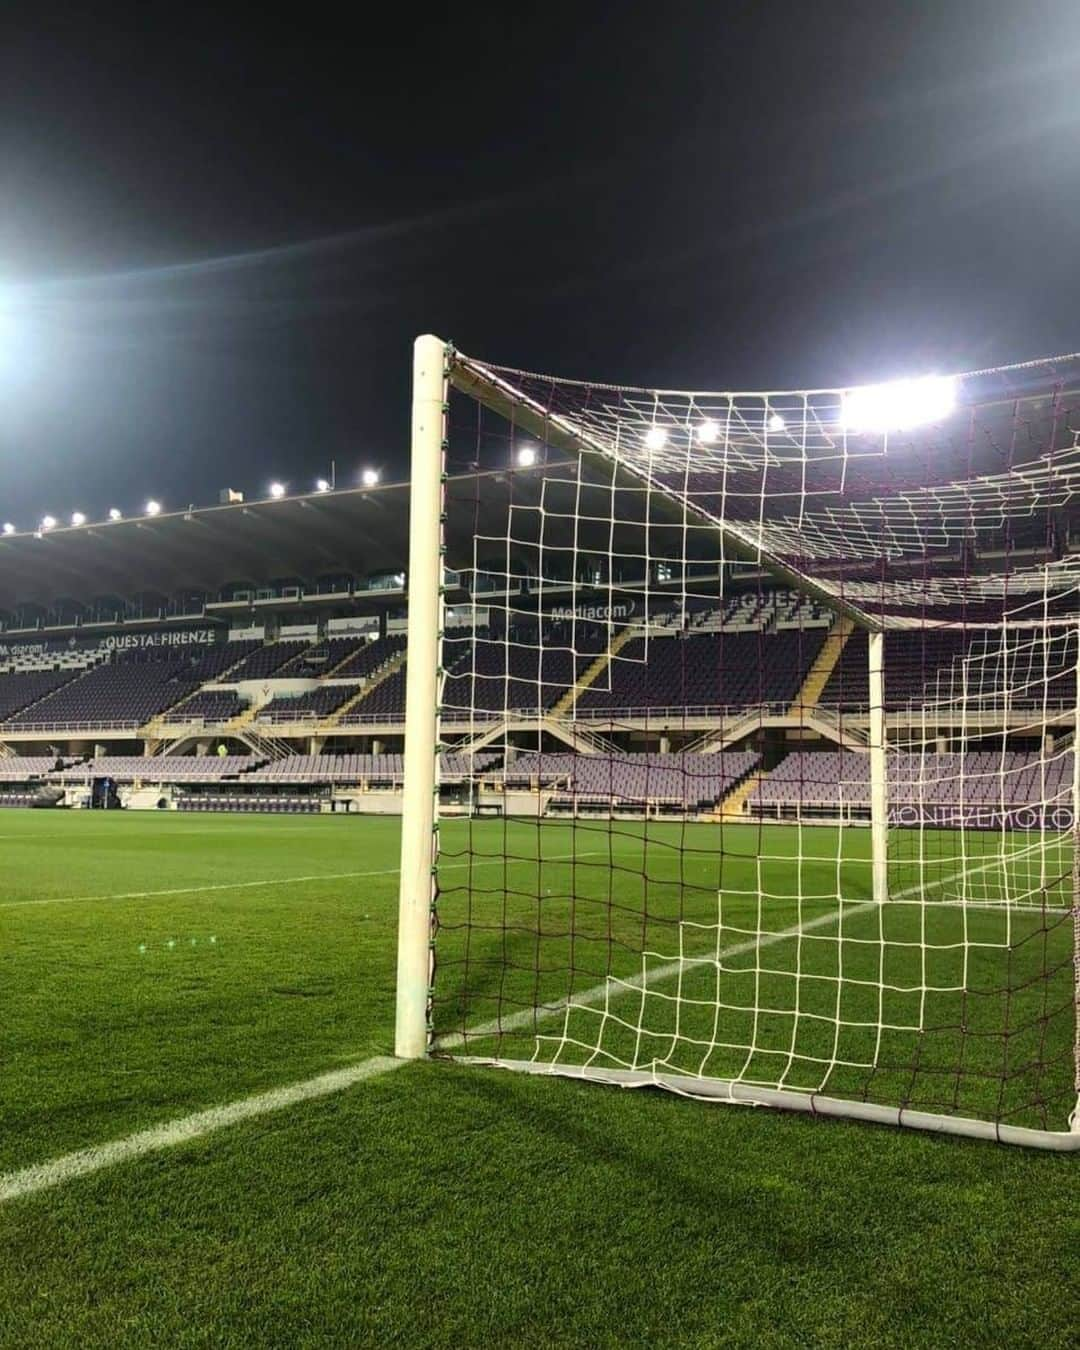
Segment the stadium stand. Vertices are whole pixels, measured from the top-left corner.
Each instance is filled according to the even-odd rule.
[[[0,758],[0,782],[24,782],[30,779],[47,777],[56,767],[59,760],[54,756],[13,756]],[[63,760],[59,761],[65,764],[70,761]]]
[[[257,715],[259,721],[287,723],[295,720],[323,718],[334,712],[352,697],[360,688],[359,684],[335,683],[323,685],[295,696],[277,696],[260,709]]]
[[[610,665],[608,677],[584,690],[577,703],[579,713],[615,710],[705,707],[714,708],[791,702],[823,644],[826,628],[820,627],[807,631],[768,633],[758,630],[691,633],[687,636],[637,637],[630,640]]]
[[[290,639],[257,646],[241,663],[229,672],[229,681],[238,681],[262,679],[275,675],[284,667],[311,646],[310,641]]]
[[[254,756],[106,756],[69,766],[50,775],[53,780],[64,782],[83,782],[92,777],[108,777],[119,783],[135,782],[160,783],[193,781],[212,782],[247,774],[266,762]]]
[[[405,714],[405,670],[403,666],[380,682],[356,704],[342,715],[339,723],[344,726],[355,725],[380,719],[391,721],[402,721]]]
[[[33,707],[68,683],[76,677],[77,672],[72,670],[30,673],[11,673],[0,676],[0,721],[5,721],[16,714]]]
[[[196,720],[207,722],[225,722],[239,715],[247,706],[234,690],[200,690],[166,712],[163,720],[167,723],[180,723]]]
[[[351,783],[372,782],[400,784],[404,771],[404,756],[398,753],[382,754],[347,754],[337,755],[291,755],[264,765],[251,774],[246,781],[265,783]],[[481,773],[495,763],[500,756],[492,752],[478,752],[475,756],[451,753],[440,755],[440,777],[443,782]]]
[[[1047,643],[1040,629],[1031,629],[1031,637],[1011,647],[1004,656],[995,633],[969,633],[924,629],[914,632],[888,632],[885,638],[885,665],[889,675],[884,700],[889,709],[902,709],[936,699],[980,696],[992,699],[1006,687],[1011,687],[1010,702],[1015,706],[1025,702],[1025,692],[1032,703],[1062,705],[1075,699],[1076,637],[1074,633],[1064,642]],[[822,704],[860,711],[868,706],[868,637],[864,630],[853,633],[823,691]]]
[[[933,753],[889,752],[886,763],[890,804],[894,806],[977,807],[1012,809],[1033,806],[1040,802],[1067,803],[1071,792],[1073,765],[1071,750],[1045,759],[1019,752],[994,750],[962,753]],[[791,813],[806,808],[870,807],[870,756],[849,751],[821,751],[791,753],[750,793],[750,807],[778,814],[777,808],[790,808]]]
[[[123,660],[97,667],[6,720],[10,727],[28,726],[83,727],[137,726],[195,691],[198,685],[189,678],[189,663],[157,659],[153,660]]]
[[[407,638],[406,633],[398,633],[367,642],[333,669],[333,673],[336,678],[353,677],[365,679],[373,675],[390,660],[405,649]]]
[[[751,751],[711,754],[675,753],[658,754],[580,755],[572,753],[520,754],[501,774],[505,786],[524,788],[549,787],[578,800],[589,798],[620,803],[663,801],[697,809],[717,803],[759,763],[759,756]]]

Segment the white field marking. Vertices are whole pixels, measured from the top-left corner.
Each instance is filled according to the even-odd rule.
[[[194,1113],[122,1138],[63,1155],[51,1161],[0,1174],[0,1203],[52,1188],[72,1180],[153,1152],[194,1141],[225,1127],[314,1099],[338,1093],[363,1081],[389,1072],[409,1062],[379,1055],[351,1066]]]
[[[835,923],[878,908],[876,900],[842,902],[840,908],[777,931],[764,933],[716,952],[708,952],[699,957],[682,957],[627,978],[609,976],[605,981],[579,993],[533,1009],[523,1009],[504,1018],[483,1023],[466,1032],[439,1039],[434,1044],[436,1049],[456,1049],[471,1039],[496,1035],[501,1031],[511,1031],[559,1016],[571,1006],[591,1006],[611,997],[635,990],[645,989],[655,982],[660,982],[678,975],[685,967],[742,955]],[[890,902],[901,901],[924,889],[920,882],[889,896]],[[943,886],[965,875],[965,871],[959,871],[938,883]]]
[[[328,1096],[404,1065],[410,1061],[376,1056],[353,1066],[194,1113],[129,1136],[64,1155],[52,1160],[0,1175],[0,1204],[45,1190],[147,1154],[196,1140],[225,1127],[319,1097]],[[524,1011],[502,1021],[505,1029],[556,1016],[565,1004]],[[579,1001],[600,999],[608,987],[601,984],[579,996]],[[752,941],[727,948],[720,956],[735,955],[759,945]],[[763,935],[762,946],[800,931],[798,927],[782,933]],[[832,913],[807,922],[802,928],[817,927],[838,917]],[[439,1041],[440,1048],[450,1048],[463,1043],[466,1037],[460,1035]],[[471,1030],[470,1037],[491,1034],[486,1024]],[[865,901],[847,912],[875,907],[875,901]],[[665,966],[652,973],[650,978],[662,977]],[[635,981],[624,981],[619,986],[630,987]]]
[[[590,1006],[612,997],[668,979],[680,973],[685,967],[742,955],[838,922],[841,911],[831,911],[782,930],[760,934],[750,939],[698,957],[682,957],[627,978],[610,976],[604,981],[582,992],[533,1009],[523,1009],[506,1017],[478,1025],[467,1032],[440,1039],[434,1043],[438,1049],[456,1049],[470,1039],[496,1035],[501,1031],[514,1030],[556,1017],[572,1006]],[[877,902],[870,900],[853,904],[843,911],[844,919],[877,908]]]
[[[331,1095],[410,1062],[386,1057],[374,1057],[359,1064],[198,1112],[126,1137],[0,1175],[0,1203],[33,1194],[132,1159],[198,1139],[227,1126],[316,1098]],[[867,900],[816,917],[782,931],[765,934],[721,950],[720,960],[770,945],[877,907],[877,901]],[[690,957],[628,979],[599,984],[575,997],[578,1004],[593,1002],[677,973]],[[501,1021],[502,1029],[512,1029],[557,1016],[567,1008],[568,999],[533,1010],[523,1010]],[[469,1037],[492,1035],[499,1025],[487,1022],[470,1030]],[[459,1034],[437,1041],[438,1048],[457,1048],[467,1037]],[[915,884],[892,896],[893,900],[903,899],[923,888]],[[959,872],[938,884],[944,885],[964,874]]]
[[[316,874],[252,881],[221,883],[146,891],[85,896],[41,897],[12,901],[0,902],[0,909],[45,905],[137,899],[295,884],[320,881],[330,881],[392,875],[398,875],[400,868],[393,868],[326,874]],[[621,853],[635,853],[640,850],[624,850],[611,854],[608,849],[542,856],[538,859],[513,859],[514,862],[548,863],[574,861],[580,858],[598,856],[617,856]],[[501,856],[473,858],[466,861],[441,864],[440,871],[456,868],[473,868],[486,865],[505,864],[507,859]]]

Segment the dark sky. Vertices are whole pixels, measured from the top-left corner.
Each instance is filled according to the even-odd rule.
[[[549,3],[540,5],[378,6],[346,27],[325,6],[288,7],[289,22],[231,8],[142,5],[127,22],[117,6],[3,6],[0,26],[0,516],[26,524],[79,507],[95,515],[158,495],[170,506],[211,501],[225,484],[257,493],[275,476],[304,487],[336,457],[343,483],[368,463],[399,472],[406,452],[410,340],[431,330],[488,359],[572,376],[684,387],[787,388],[977,367],[1080,347],[1080,7],[1074,0],[815,3]]]

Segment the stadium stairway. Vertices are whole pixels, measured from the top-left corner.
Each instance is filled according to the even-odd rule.
[[[840,658],[855,627],[854,621],[846,614],[837,617],[825,639],[798,692],[789,711],[789,716],[795,717],[808,708],[816,708],[822,693]]]
[[[746,776],[726,795],[714,818],[727,821],[744,819],[746,814],[746,803],[756,788],[767,776],[767,770],[755,770]]]
[[[590,687],[608,667],[611,661],[633,637],[640,634],[633,626],[626,626],[613,637],[605,651],[599,654],[567,692],[563,694],[551,710],[551,715],[555,717],[564,717],[570,715],[581,693]]]
[[[388,678],[404,667],[407,657],[407,650],[402,650],[389,659],[357,692],[323,721],[322,726],[329,727],[337,725],[345,714]]]

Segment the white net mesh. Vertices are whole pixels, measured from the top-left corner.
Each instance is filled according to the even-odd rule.
[[[1075,358],[864,396],[838,391],[754,395],[667,393],[573,384],[455,358],[452,381],[476,399],[455,418],[450,439],[472,436],[469,459],[512,463],[527,441],[526,468],[450,481],[446,512],[455,601],[443,640],[443,743],[484,760],[467,785],[443,792],[443,809],[466,819],[442,834],[433,1011],[436,1048],[578,1072],[621,1072],[688,1091],[792,1091],[1044,1130],[1064,1130],[1075,1102],[1074,860],[1080,601],[1080,453],[1073,427],[1080,377]],[[936,400],[929,424],[889,433],[874,428],[882,405],[894,425],[917,399]],[[882,686],[872,678],[868,630],[884,631]]]

